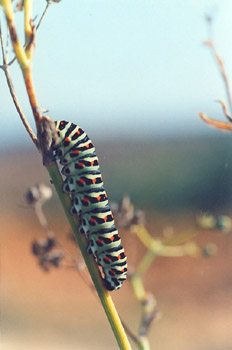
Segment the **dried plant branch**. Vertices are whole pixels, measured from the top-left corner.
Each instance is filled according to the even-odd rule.
[[[208,39],[204,44],[209,47],[210,50],[212,55],[215,59],[219,69],[224,82],[225,88],[231,115],[232,113],[232,97],[228,79],[228,76],[225,69],[224,63],[222,59],[216,49],[212,35],[212,28],[213,20],[212,16],[206,14],[205,17],[206,21],[208,25],[209,30],[208,31],[209,34]],[[229,119],[230,121],[232,120],[230,119]]]
[[[33,255],[37,256],[39,259],[41,267],[47,269],[47,266],[46,266],[40,262],[45,262],[44,258],[47,257],[46,262],[48,264],[50,260],[47,258],[52,258],[51,250],[55,247],[59,248],[60,258],[65,258],[65,261],[60,262],[56,267],[60,266],[64,268],[75,269],[79,274],[82,279],[85,283],[91,290],[96,292],[94,286],[91,282],[83,272],[85,266],[84,262],[78,262],[76,258],[61,244],[55,234],[52,230],[49,225],[45,214],[43,210],[43,205],[52,197],[52,193],[51,188],[47,186],[42,184],[38,184],[29,188],[25,194],[25,198],[27,202],[34,210],[37,218],[40,224],[46,233],[46,239],[38,241],[37,240],[32,243],[32,249]]]
[[[32,56],[34,44],[35,37],[34,35],[34,31],[31,26],[31,34],[29,38],[29,29],[27,35],[28,42],[30,43],[30,51],[29,48],[26,55],[26,53],[18,38],[18,37],[14,22],[14,13],[11,1],[5,0],[1,0],[2,7],[7,21],[7,25],[9,29],[11,40],[16,57],[21,69],[23,76],[25,84],[31,107],[35,120],[37,127],[42,119],[42,114],[41,114],[35,91],[32,75],[31,65],[32,61]],[[25,13],[25,17],[30,24],[31,25],[31,0],[25,0],[24,4],[26,12]]]
[[[199,117],[206,123],[213,127],[226,131],[232,131],[232,124],[230,123],[216,120],[209,117],[207,115],[203,113],[198,113]]]
[[[229,105],[230,111],[232,114],[232,101],[231,92],[227,75],[225,68],[224,63],[222,59],[216,50],[214,43],[212,40],[207,40],[209,41],[204,42],[204,45],[210,48],[211,53],[215,59],[220,71],[223,81],[224,81],[225,89]],[[229,117],[229,121],[232,121],[231,117],[230,119]]]
[[[224,114],[227,119],[231,122],[232,122],[232,118],[229,113],[227,109],[226,103],[222,100],[220,99],[216,101],[219,102],[221,104],[223,111]]]
[[[3,61],[3,65],[1,66],[0,67],[4,72],[9,90],[14,104],[22,122],[25,128],[31,139],[37,148],[38,148],[38,143],[37,138],[29,124],[25,115],[21,107],[18,99],[16,95],[12,81],[10,76],[9,67],[7,61],[7,57],[9,45],[7,39],[6,52],[5,52],[4,48],[3,37],[2,33],[1,24],[0,22],[0,36],[2,53]]]
[[[229,106],[230,113],[228,113],[226,105],[225,101],[219,100],[218,101],[221,105],[225,116],[231,124],[232,122],[232,118],[230,114],[232,114],[232,96],[228,78],[227,73],[225,69],[224,63],[222,59],[216,49],[214,42],[212,38],[212,17],[208,15],[205,15],[205,18],[208,25],[209,31],[209,36],[208,40],[204,42],[204,45],[208,47],[209,48],[212,55],[216,62],[222,77],[224,84],[227,98]],[[203,113],[198,113],[198,114],[203,121],[210,125],[214,127],[222,130],[231,131],[232,129],[229,123],[227,123],[215,120],[211,118],[210,118]]]
[[[36,32],[38,30],[45,16],[48,9],[51,4],[51,2],[49,1],[47,1],[47,4],[44,10],[38,23],[36,27]]]
[[[53,232],[50,228],[48,222],[44,213],[42,209],[42,204],[40,202],[36,202],[34,206],[35,213],[39,222],[40,222],[41,226],[46,230],[48,238],[49,237],[54,237],[54,233]]]
[[[121,320],[122,323],[125,330],[127,334],[134,343],[139,347],[139,338],[133,333],[135,332],[132,332],[130,328]]]
[[[159,311],[155,309],[156,305],[156,299],[155,299],[153,294],[151,293],[146,293],[145,301],[144,299],[142,304],[143,308],[143,315],[142,320],[140,326],[139,333],[139,337],[140,339],[144,339],[144,337],[147,337],[148,332],[151,325],[155,318],[158,318],[158,315],[160,315],[160,313]]]
[[[147,337],[148,331],[152,322],[155,318],[155,316],[159,312],[155,309],[156,305],[156,301],[152,293],[146,292],[144,286],[142,278],[137,271],[131,276],[130,279],[134,294],[140,303],[142,310],[142,315],[140,323],[139,331],[139,335],[135,337],[136,343],[141,350],[150,350],[149,342]]]

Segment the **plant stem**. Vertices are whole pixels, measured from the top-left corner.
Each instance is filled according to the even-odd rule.
[[[79,227],[79,222],[76,216],[72,216],[70,212],[71,202],[69,195],[65,194],[62,189],[63,181],[62,177],[56,164],[52,164],[46,167],[48,171],[52,181],[55,187],[60,200],[62,204],[64,210],[82,254],[92,279],[100,299],[103,307],[107,316],[114,334],[119,346],[120,350],[131,350],[131,347],[120,319],[111,297],[109,293],[105,288],[98,268],[95,259],[91,255],[87,254],[86,247],[87,249],[87,240],[84,235],[80,234],[78,229]]]
[[[11,40],[14,50],[15,54],[20,65],[22,69],[24,69],[28,67],[29,63],[29,61],[25,53],[23,46],[20,44],[14,24],[14,14],[12,5],[11,1],[7,0],[1,0],[0,4],[4,7],[3,8],[7,22],[7,26],[8,26],[10,32]]]
[[[32,15],[32,1],[30,0],[24,0],[24,17],[25,35],[25,40],[26,46],[30,40],[32,33],[31,21]]]
[[[25,35],[27,39],[29,44],[26,48],[27,55],[24,49],[19,40],[14,23],[14,14],[12,5],[11,1],[7,0],[0,0],[6,17],[8,27],[10,32],[11,40],[17,60],[19,64],[22,71],[25,84],[30,103],[37,127],[42,117],[40,111],[39,105],[36,96],[32,76],[32,72],[31,68],[32,62],[32,55],[34,43],[33,44],[34,35],[32,30],[30,20],[31,22],[31,17],[32,4],[32,0],[25,0],[25,28],[26,32]]]

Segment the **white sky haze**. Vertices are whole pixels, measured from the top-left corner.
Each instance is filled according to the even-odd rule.
[[[132,136],[142,132],[150,138],[160,134],[202,130],[208,128],[197,117],[197,112],[201,111],[217,118],[222,117],[220,106],[214,101],[219,98],[225,99],[224,87],[219,72],[209,51],[202,43],[207,37],[207,28],[203,13],[208,13],[214,17],[213,30],[215,43],[223,59],[230,79],[232,71],[232,46],[230,42],[232,31],[231,15],[232,11],[232,1],[156,0],[100,0],[68,1],[64,0],[57,4],[51,5],[38,33],[33,67],[36,90],[41,107],[48,110],[53,119],[68,119],[78,124],[97,137],[103,132],[105,137]],[[15,110],[8,92],[3,72],[0,71],[0,98],[1,102],[0,119],[6,131],[6,137],[10,132],[22,139],[26,135]],[[18,65],[15,63],[11,70],[12,78],[18,95],[30,122],[34,125]],[[36,0],[34,14],[41,14],[47,2]],[[4,19],[1,12],[1,21],[4,26]],[[22,18],[21,12],[17,17]]]

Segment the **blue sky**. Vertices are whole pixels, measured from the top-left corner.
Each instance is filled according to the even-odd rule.
[[[122,136],[135,137],[141,135],[150,138],[165,134],[191,132],[198,133],[204,132],[209,128],[197,118],[197,111],[205,112],[213,117],[222,118],[220,106],[214,101],[219,98],[225,99],[224,87],[218,70],[208,50],[202,43],[207,37],[207,28],[203,13],[213,14],[214,22],[213,29],[215,43],[223,59],[230,78],[232,71],[232,46],[230,42],[232,31],[232,1],[195,0],[71,0],[67,1],[63,0],[58,4],[51,5],[45,19],[37,34],[37,42],[33,67],[36,90],[41,107],[47,109],[54,120],[61,119],[68,119],[82,126],[94,139],[103,135],[107,138],[117,138]],[[3,137],[8,137],[9,133],[19,140],[25,139],[26,135],[13,106],[7,89],[3,73],[0,71],[0,98],[1,102],[0,119],[6,131]],[[18,66],[16,62],[11,71],[15,88],[30,122],[34,125]],[[34,15],[40,14],[46,2],[41,0],[35,1]],[[23,14],[18,14],[20,20]]]

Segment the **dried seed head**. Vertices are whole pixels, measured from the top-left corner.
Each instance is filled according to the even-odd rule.
[[[210,214],[204,214],[196,218],[197,224],[198,224],[200,228],[207,229],[214,229],[216,225],[216,220],[214,216]]]
[[[131,228],[131,226],[136,225],[144,225],[145,223],[145,213],[141,210],[136,210],[135,212],[134,206],[131,202],[130,198],[128,195],[124,195],[121,201],[118,205],[114,202],[111,206],[112,211],[114,215],[118,227],[125,228]]]
[[[39,241],[36,241],[32,242],[32,253],[37,256],[41,256],[49,252],[56,246],[56,242],[54,238],[48,238],[48,237]]]
[[[25,197],[26,200],[28,204],[33,205],[37,203],[38,203],[42,204],[48,200],[52,197],[52,192],[51,188],[43,184],[37,184],[33,186],[26,192]]]
[[[225,233],[231,232],[232,230],[232,219],[230,217],[226,216],[218,216],[216,219],[216,228]]]

